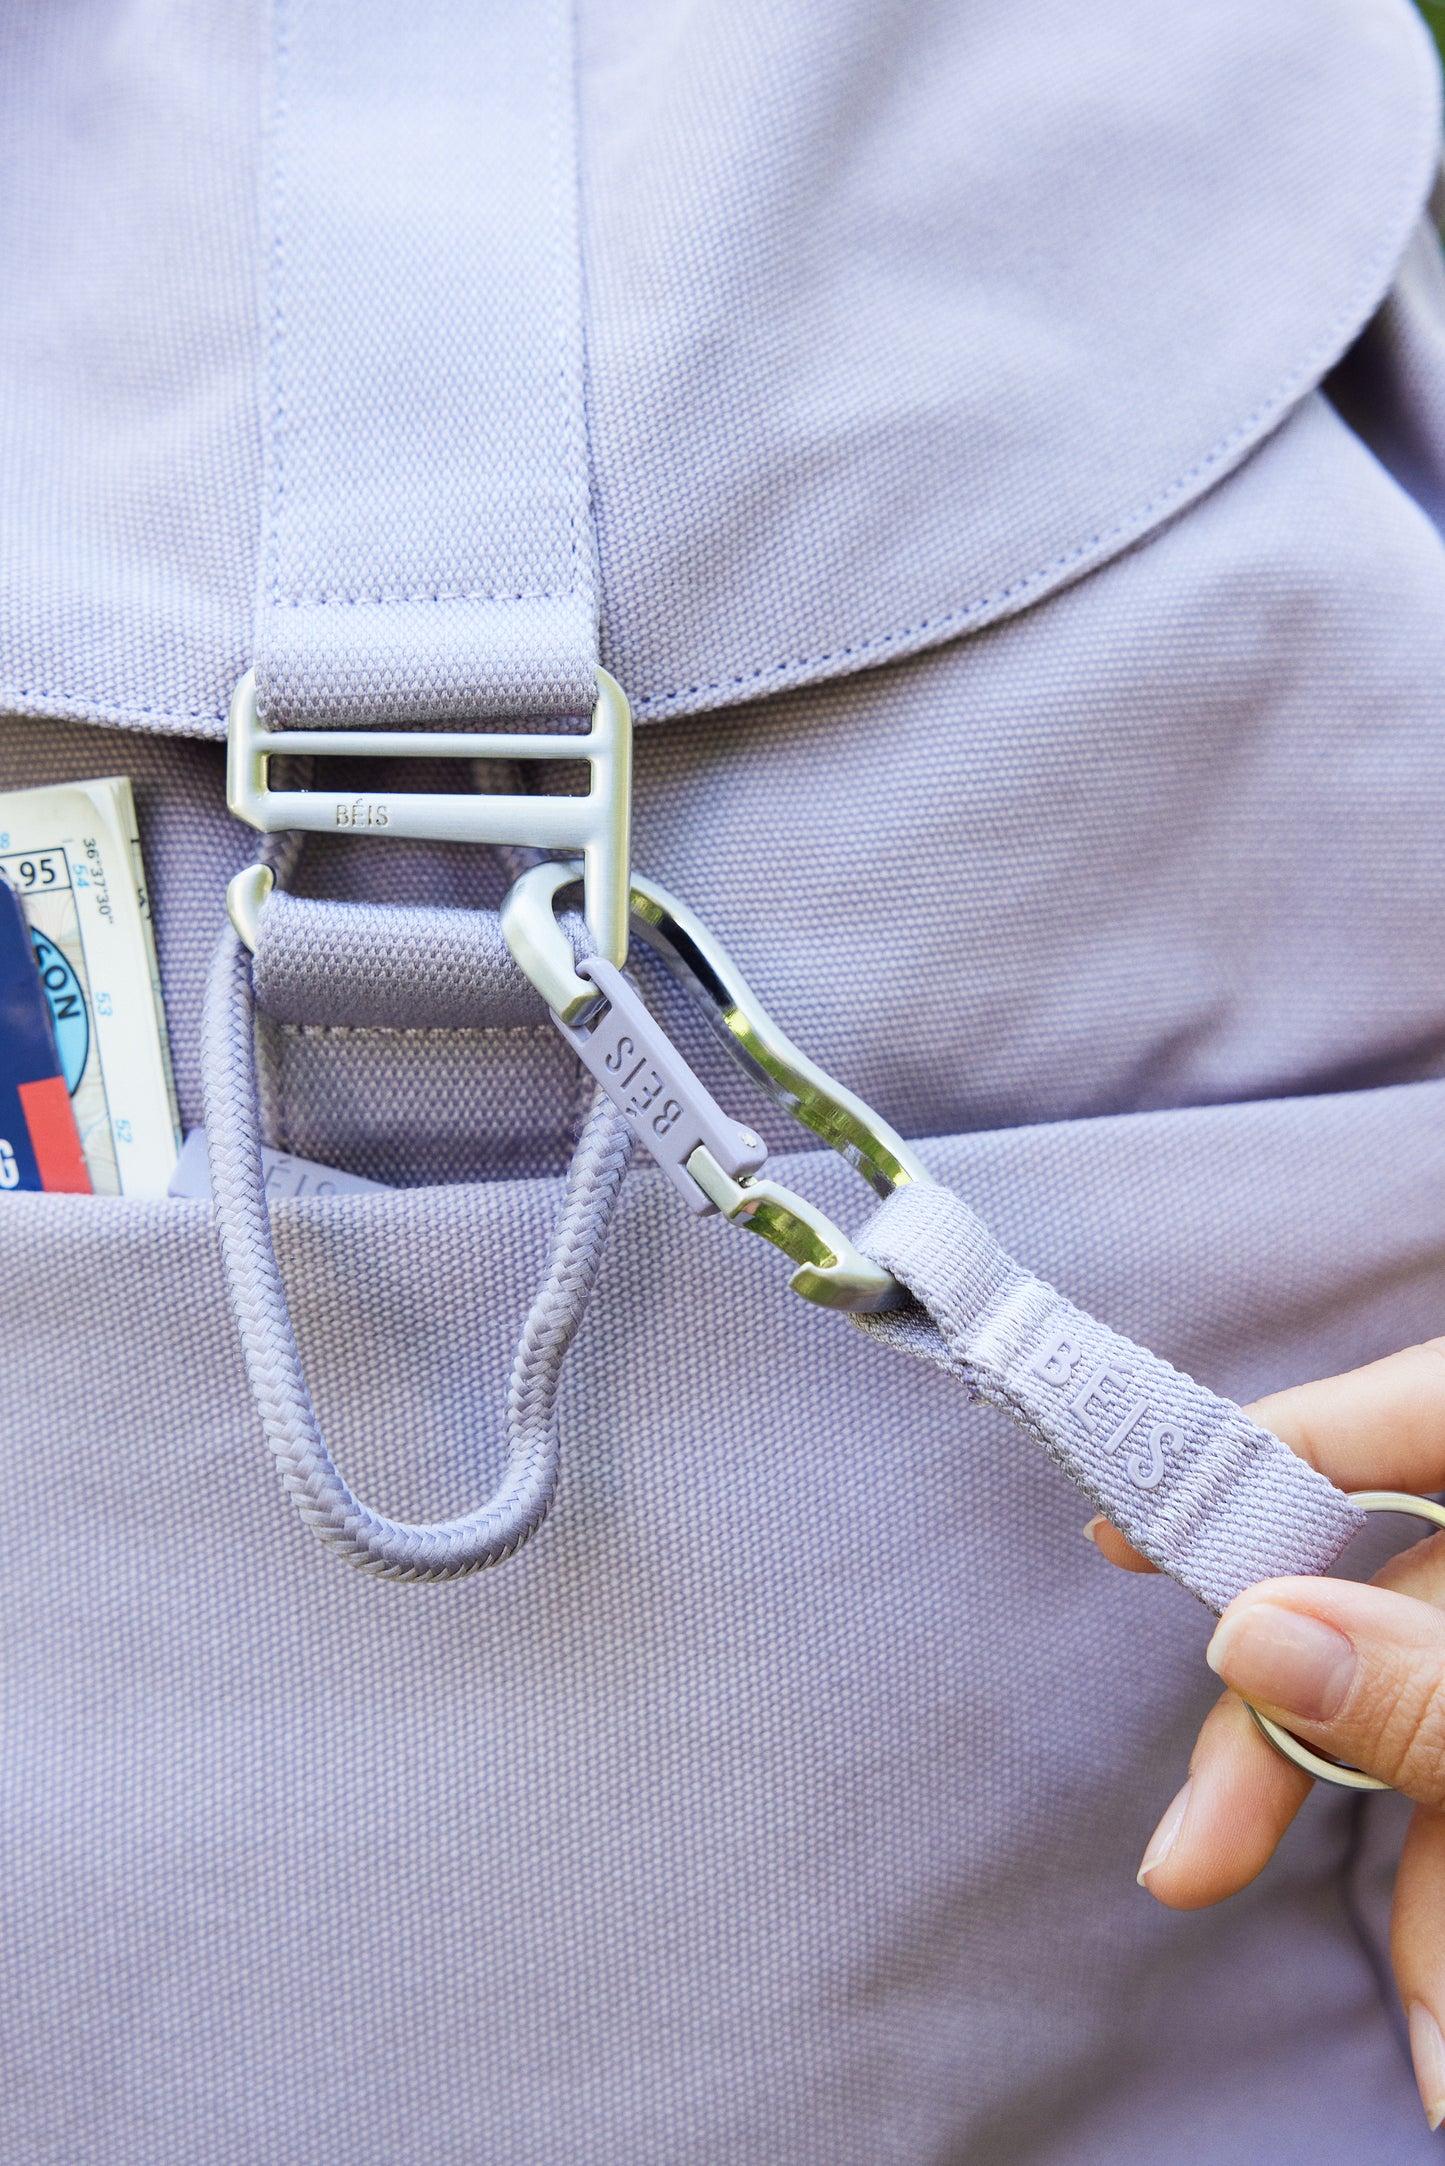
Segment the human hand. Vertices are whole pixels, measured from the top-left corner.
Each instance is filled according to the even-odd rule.
[[[1445,2121],[1445,1533],[1426,1539],[1391,1561],[1369,1585],[1303,1576],[1266,1581],[1236,1598],[1216,1627],[1206,1658],[1228,1687],[1199,1731],[1187,1781],[1160,1820],[1140,1866],[1139,1882],[1164,1905],[1179,1909],[1205,1908],[1247,1885],[1267,1863],[1311,1787],[1310,1778],[1275,1752],[1256,1728],[1237,1692],[1319,1749],[1377,1776],[1416,1802],[1394,1891],[1391,1942],[1395,1978],[1406,2010],[1421,2099],[1432,2130]],[[1346,1491],[1389,1487],[1427,1494],[1445,1487],[1445,1342],[1442,1337],[1358,1370],[1272,1395],[1248,1411]],[[1130,1571],[1154,1571],[1107,1521],[1097,1517],[1086,1530],[1109,1562]]]

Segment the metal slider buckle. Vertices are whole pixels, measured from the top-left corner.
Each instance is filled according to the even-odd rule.
[[[267,729],[258,715],[254,671],[242,677],[232,697],[228,724],[227,801],[232,813],[264,834],[295,831],[517,845],[582,854],[585,918],[599,953],[619,966],[627,959],[630,850],[631,714],[625,694],[610,674],[597,671],[598,697],[586,733]],[[376,759],[411,757],[513,761],[570,760],[588,763],[590,786],[587,796],[393,792],[358,795],[318,789],[276,791],[269,786],[269,760],[283,754],[323,759],[340,756]],[[255,864],[236,876],[228,888],[227,907],[243,940],[254,949],[256,916],[274,881],[269,867]]]

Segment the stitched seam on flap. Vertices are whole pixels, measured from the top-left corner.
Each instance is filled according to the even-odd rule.
[[[274,125],[277,145],[271,194],[272,222],[268,355],[272,421],[269,514],[265,539],[268,608],[434,603],[447,600],[497,602],[510,600],[567,601],[588,597],[591,588],[583,576],[577,487],[573,487],[567,515],[569,583],[563,587],[513,592],[431,588],[411,593],[358,595],[334,590],[282,593],[280,583],[280,521],[286,501],[285,457],[286,419],[282,364],[285,316],[281,290],[281,267],[284,261],[285,147],[288,139],[289,0],[276,0]],[[562,232],[567,163],[563,149],[561,116],[568,108],[571,84],[562,80],[562,52],[571,57],[571,30],[562,14],[563,0],[551,0],[552,31],[548,38],[548,162],[555,374],[554,387],[564,424],[575,414],[569,379],[569,327],[564,311],[564,296],[572,287]],[[563,430],[569,475],[582,474],[581,495],[587,501],[588,448],[583,430],[573,418]],[[566,228],[570,235],[576,223],[575,207]]]
[[[656,715],[712,693],[750,684],[787,690],[806,673],[861,658],[884,656],[911,643],[935,643],[937,636],[978,627],[1010,612],[1008,607],[1040,589],[1051,592],[1075,568],[1082,572],[1109,560],[1127,544],[1148,534],[1171,505],[1182,506],[1198,493],[1196,487],[1236,453],[1242,457],[1264,434],[1265,424],[1285,410],[1321,376],[1348,343],[1349,333],[1362,325],[1357,312],[1383,268],[1399,262],[1399,250],[1377,252],[1359,292],[1269,396],[1188,469],[1131,513],[992,593],[938,615],[816,655],[778,662],[659,694],[632,696],[635,714]]]
[[[746,686],[780,691],[803,686],[814,671],[842,674],[849,661],[878,661],[983,625],[1051,581],[1094,568],[1098,552],[1144,537],[1149,521],[1169,504],[1184,505],[1192,488],[1236,452],[1241,458],[1286,403],[1323,374],[1383,300],[1391,274],[1399,264],[1437,173],[1439,162],[1433,106],[1421,140],[1426,150],[1425,169],[1403,190],[1396,218],[1408,221],[1402,233],[1392,223],[1390,240],[1372,254],[1350,300],[1269,395],[1202,457],[1132,513],[993,593],[935,616],[816,655],[787,659],[662,693],[631,695],[635,715],[660,719],[691,701]],[[120,703],[100,704],[59,687],[0,688],[0,714],[36,715],[118,726],[170,721],[185,735],[187,723],[207,723],[224,730],[228,706],[188,709]],[[575,512],[570,520],[574,561],[579,549]]]

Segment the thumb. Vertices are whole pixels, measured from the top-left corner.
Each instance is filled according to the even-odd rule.
[[[1267,1581],[1239,1596],[1222,1617],[1206,1654],[1210,1665],[1230,1687],[1323,1752],[1346,1761],[1435,1810],[1445,1809],[1445,1616],[1426,1602],[1376,1586],[1302,1578]]]

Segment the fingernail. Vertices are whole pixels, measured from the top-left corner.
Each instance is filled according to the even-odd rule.
[[[1148,1874],[1159,1866],[1172,1850],[1187,1811],[1192,1789],[1192,1778],[1184,1784],[1170,1804],[1151,1837],[1136,1876],[1137,1885],[1146,1886]]]
[[[1419,2091],[1429,2127],[1433,2131],[1438,2130],[1445,2119],[1445,2040],[1433,2015],[1422,2003],[1411,2004],[1408,2017],[1411,2052]]]
[[[1105,1514],[1096,1514],[1087,1521],[1082,1530],[1084,1538],[1097,1547],[1097,1531],[1105,1522]]]
[[[1260,1600],[1221,1620],[1205,1654],[1210,1667],[1245,1698],[1261,1701],[1295,1718],[1317,1722],[1331,1720],[1344,1704],[1355,1671],[1355,1651],[1346,1636],[1318,1620]]]

